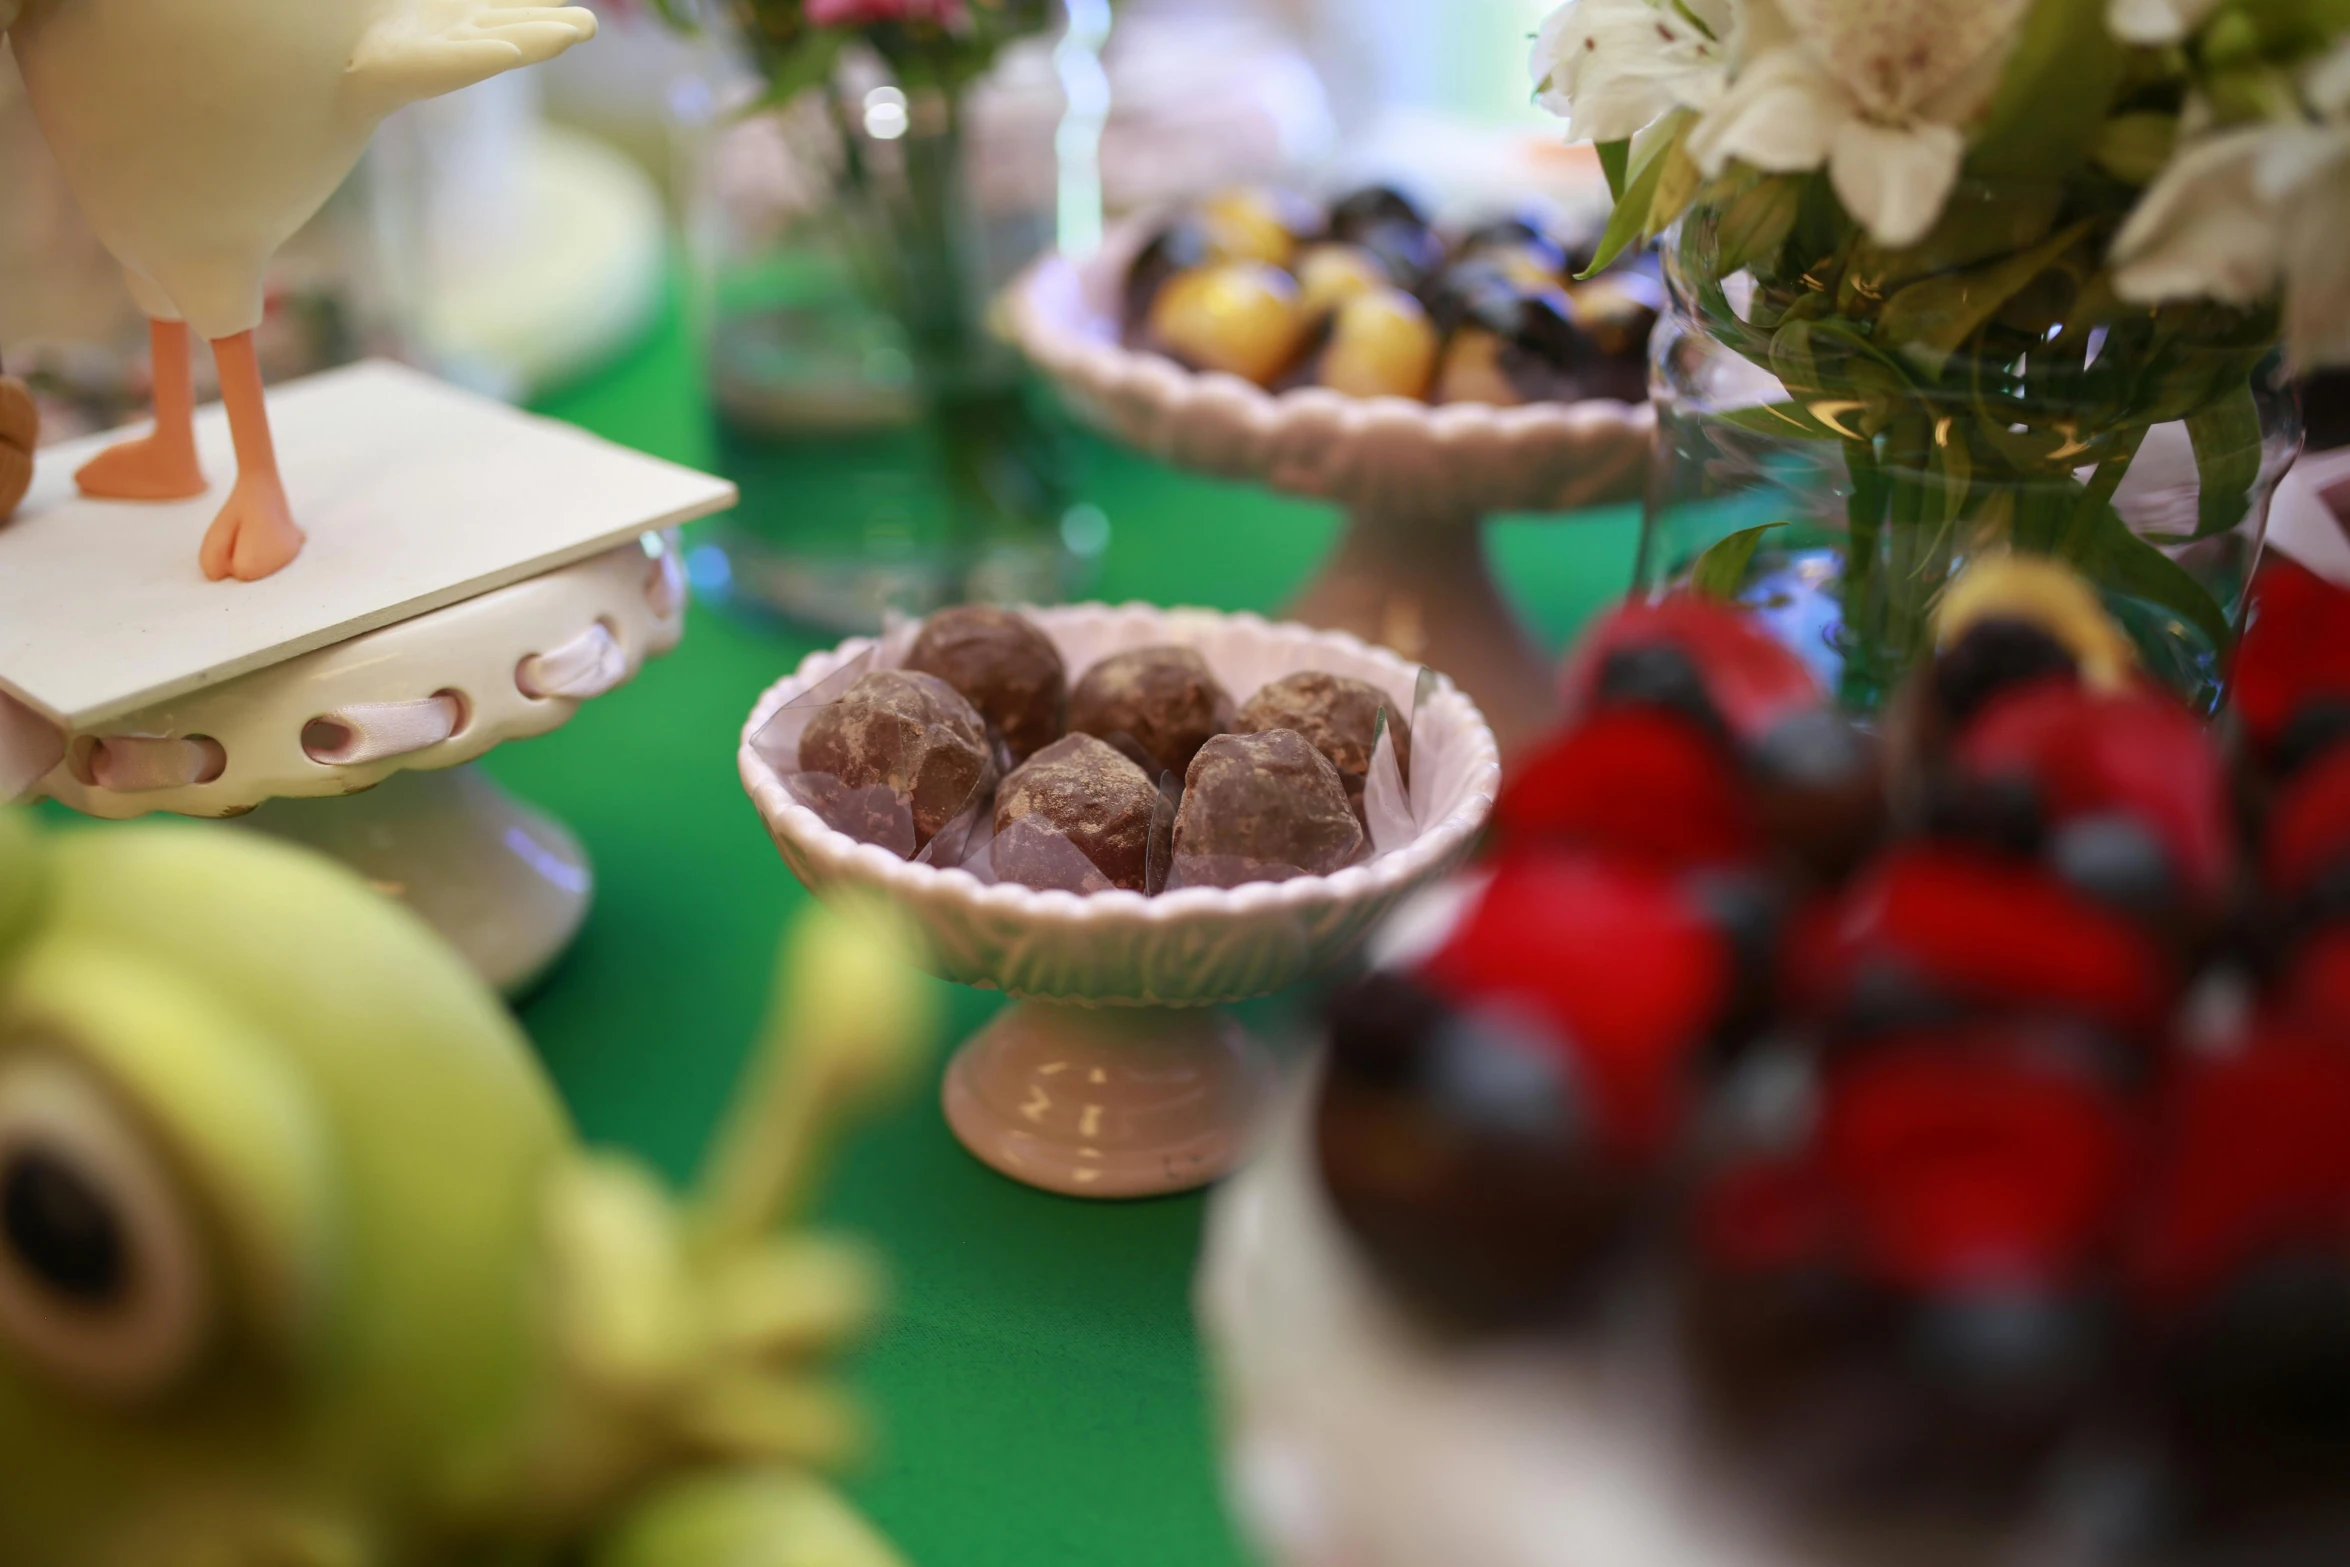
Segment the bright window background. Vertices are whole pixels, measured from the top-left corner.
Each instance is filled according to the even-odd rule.
[[[1313,41],[1343,119],[1356,125],[1391,110],[1432,110],[1500,125],[1537,123],[1545,118],[1532,106],[1526,64],[1533,36],[1558,0],[1287,0],[1291,8],[1309,12]]]

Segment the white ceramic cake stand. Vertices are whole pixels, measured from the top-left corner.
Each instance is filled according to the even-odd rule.
[[[48,450],[26,511],[0,532],[0,798],[46,795],[90,816],[119,820],[159,812],[230,818],[320,847],[409,902],[509,994],[529,986],[567,946],[588,909],[593,877],[574,837],[465,766],[502,742],[548,733],[677,644],[687,602],[672,525],[730,504],[732,487],[391,367],[372,364],[299,383],[271,396],[290,491],[311,542],[294,566],[260,584],[208,584],[197,571],[195,547],[218,497],[149,507],[76,498],[69,475],[110,436]],[[200,416],[200,443],[216,480],[233,471],[218,410]]]
[[[1196,1296],[1222,1415],[1226,1487],[1234,1509],[1270,1567],[1825,1567],[1709,1453],[1693,1424],[1693,1394],[1682,1382],[1661,1311],[1618,1312],[1623,1324],[1590,1349],[1508,1341],[1469,1348],[1419,1328],[1369,1273],[1342,1229],[1313,1162],[1308,1090],[1289,1094],[1260,1158],[1219,1193],[1210,1214]],[[1850,1560],[1918,1562],[1956,1558],[1870,1554]]]
[[[1446,672],[1476,699],[1509,751],[1545,733],[1556,716],[1556,697],[1547,661],[1500,590],[1484,550],[1483,519],[1497,513],[1563,511],[1641,496],[1655,429],[1651,409],[1609,401],[1502,408],[1466,403],[1437,407],[1399,398],[1357,399],[1316,387],[1274,395],[1232,375],[1191,373],[1164,357],[1121,347],[1117,323],[1123,278],[1144,231],[1131,228],[1086,264],[1048,256],[1016,283],[1009,300],[1012,327],[1025,352],[1058,386],[1079,416],[1112,437],[1179,467],[1341,505],[1349,521],[1335,552],[1287,612],[1307,624],[1346,631]]]
[[[1150,898],[1124,891],[1085,896],[982,883],[966,872],[917,865],[834,831],[794,799],[751,740],[777,712],[873,645],[862,638],[813,657],[763,696],[745,728],[739,760],[744,783],[793,873],[820,895],[859,890],[885,897],[908,914],[927,937],[929,964],[946,979],[1006,993],[1016,1002],[960,1050],[947,1073],[944,1108],[958,1137],[976,1156],[1017,1181],[1070,1195],[1113,1199],[1186,1191],[1219,1178],[1246,1152],[1274,1081],[1264,1050],[1215,1007],[1276,992],[1345,959],[1400,900],[1462,862],[1489,813],[1501,776],[1496,742],[1475,705],[1446,680],[1420,708],[1412,748],[1419,831],[1405,848],[1334,875],[1224,890],[1193,888]],[[1372,681],[1410,710],[1418,668],[1353,636],[1204,611],[1087,605],[1031,612],[1075,673],[1117,650],[1170,642],[1195,645],[1239,700],[1286,673],[1313,668]]]

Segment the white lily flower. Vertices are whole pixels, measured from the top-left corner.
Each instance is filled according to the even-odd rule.
[[[2304,73],[2303,93],[2316,115],[2311,119],[2231,128],[2197,139],[2183,150],[2142,198],[2112,246],[2115,288],[2122,298],[2147,305],[2203,297],[2238,306],[2257,304],[2284,286],[2284,336],[2298,368],[2350,362],[2350,173],[2350,45],[2342,45]]]
[[[2202,296],[2242,306],[2264,299],[2277,285],[2283,215],[2254,176],[2272,131],[2256,127],[2227,131],[2189,147],[2173,159],[2128,219],[2113,245],[2114,285],[2123,298],[2148,303]]]
[[[1570,0],[1547,19],[1535,43],[1529,66],[1541,105],[1568,120],[1573,139],[1606,142],[1628,139],[1675,108],[1703,108],[1718,98],[1727,81],[1730,40],[1738,17],[1730,0]]]
[[[2116,37],[2127,44],[2158,47],[2182,42],[2226,0],[2109,0],[2108,25]]]
[[[1687,151],[1709,177],[1735,159],[1771,173],[1795,173],[1826,167],[1841,203],[1880,245],[1897,248],[1921,241],[1938,219],[1961,170],[1967,126],[1988,103],[2029,0],[1750,0],[1740,63],[1730,87],[1703,115],[1691,133]]]

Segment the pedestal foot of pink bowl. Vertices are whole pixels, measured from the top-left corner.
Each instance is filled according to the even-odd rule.
[[[1237,1023],[1216,1009],[1086,1008],[1029,1001],[1015,1003],[964,1046],[949,1067],[942,1093],[952,1131],[971,1153],[1012,1180],[1065,1195],[1099,1199],[1151,1197],[1193,1190],[1228,1174],[1249,1153],[1276,1080],[1269,1056]]]
[[[1553,728],[1560,710],[1553,670],[1501,589],[1487,555],[1483,519],[1473,514],[1430,514],[1360,507],[1352,512],[1333,555],[1287,610],[1290,617],[1311,626],[1348,632],[1447,674],[1476,702],[1496,733],[1505,758],[1525,749]]]

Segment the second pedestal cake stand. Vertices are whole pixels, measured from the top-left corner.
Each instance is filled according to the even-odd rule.
[[[1048,256],[1016,284],[1010,297],[1012,327],[1029,358],[1054,380],[1078,415],[1106,434],[1181,468],[1338,504],[1347,512],[1346,530],[1331,557],[1287,611],[1300,622],[1354,634],[1448,673],[1479,703],[1508,751],[1541,735],[1555,717],[1556,700],[1547,662],[1502,592],[1487,560],[1484,520],[1499,513],[1564,511],[1641,496],[1655,427],[1649,408],[1607,401],[1502,408],[1468,403],[1436,407],[1400,398],[1357,399],[1316,387],[1274,395],[1233,375],[1193,373],[1163,357],[1122,347],[1117,324],[1123,279],[1139,234],[1130,230],[1085,264]]]

